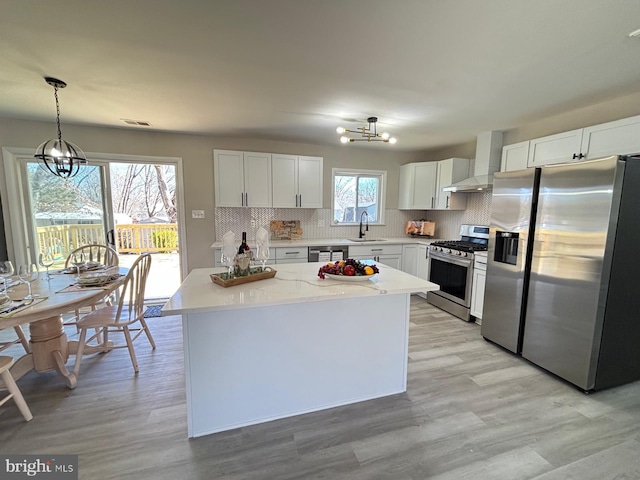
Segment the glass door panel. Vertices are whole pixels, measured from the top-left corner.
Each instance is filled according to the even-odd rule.
[[[62,267],[70,251],[80,246],[94,243],[105,244],[107,239],[107,231],[111,230],[110,198],[107,202],[105,187],[107,181],[104,177],[108,174],[103,166],[94,162],[90,165],[83,167],[75,177],[68,179],[59,178],[44,170],[35,161],[26,161],[24,165],[27,186],[26,197],[26,206],[31,215],[27,214],[27,223],[31,224],[31,240],[30,261],[37,262],[39,254],[49,254],[55,262],[53,268]]]

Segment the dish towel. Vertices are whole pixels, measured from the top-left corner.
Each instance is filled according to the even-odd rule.
[[[226,266],[230,266],[233,264],[233,260],[237,251],[235,244],[235,234],[231,231],[229,231],[223,235],[222,241],[223,245],[222,250],[222,256],[227,258],[227,263],[221,259],[222,264]]]
[[[256,259],[261,261],[265,261],[269,259],[269,232],[265,228],[261,227],[256,231],[256,244],[257,248]]]

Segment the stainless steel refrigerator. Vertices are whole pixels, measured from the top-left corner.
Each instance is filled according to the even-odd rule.
[[[484,309],[481,332],[484,337],[516,353],[586,391],[611,387],[640,379],[640,253],[637,247],[640,235],[640,159],[631,157],[610,157],[604,159],[495,174],[494,181]]]

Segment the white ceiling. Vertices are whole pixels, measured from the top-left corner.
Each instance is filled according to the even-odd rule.
[[[42,78],[51,75],[69,83],[60,93],[62,126],[72,123],[128,128],[121,119],[150,121],[153,130],[233,136],[245,136],[324,144],[337,144],[336,126],[357,127],[370,115],[379,117],[379,130],[387,130],[399,139],[395,146],[376,144],[379,149],[420,150],[472,141],[480,131],[510,129],[548,116],[640,90],[640,38],[628,38],[630,32],[640,28],[640,0],[108,0],[2,0],[0,15],[0,117],[53,121],[55,117],[53,90]]]

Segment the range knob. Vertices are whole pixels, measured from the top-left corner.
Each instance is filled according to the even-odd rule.
[[[450,249],[448,249],[447,253],[452,254],[452,250]]]
[[[456,254],[460,256],[462,255],[462,252],[460,251],[456,251]]]

